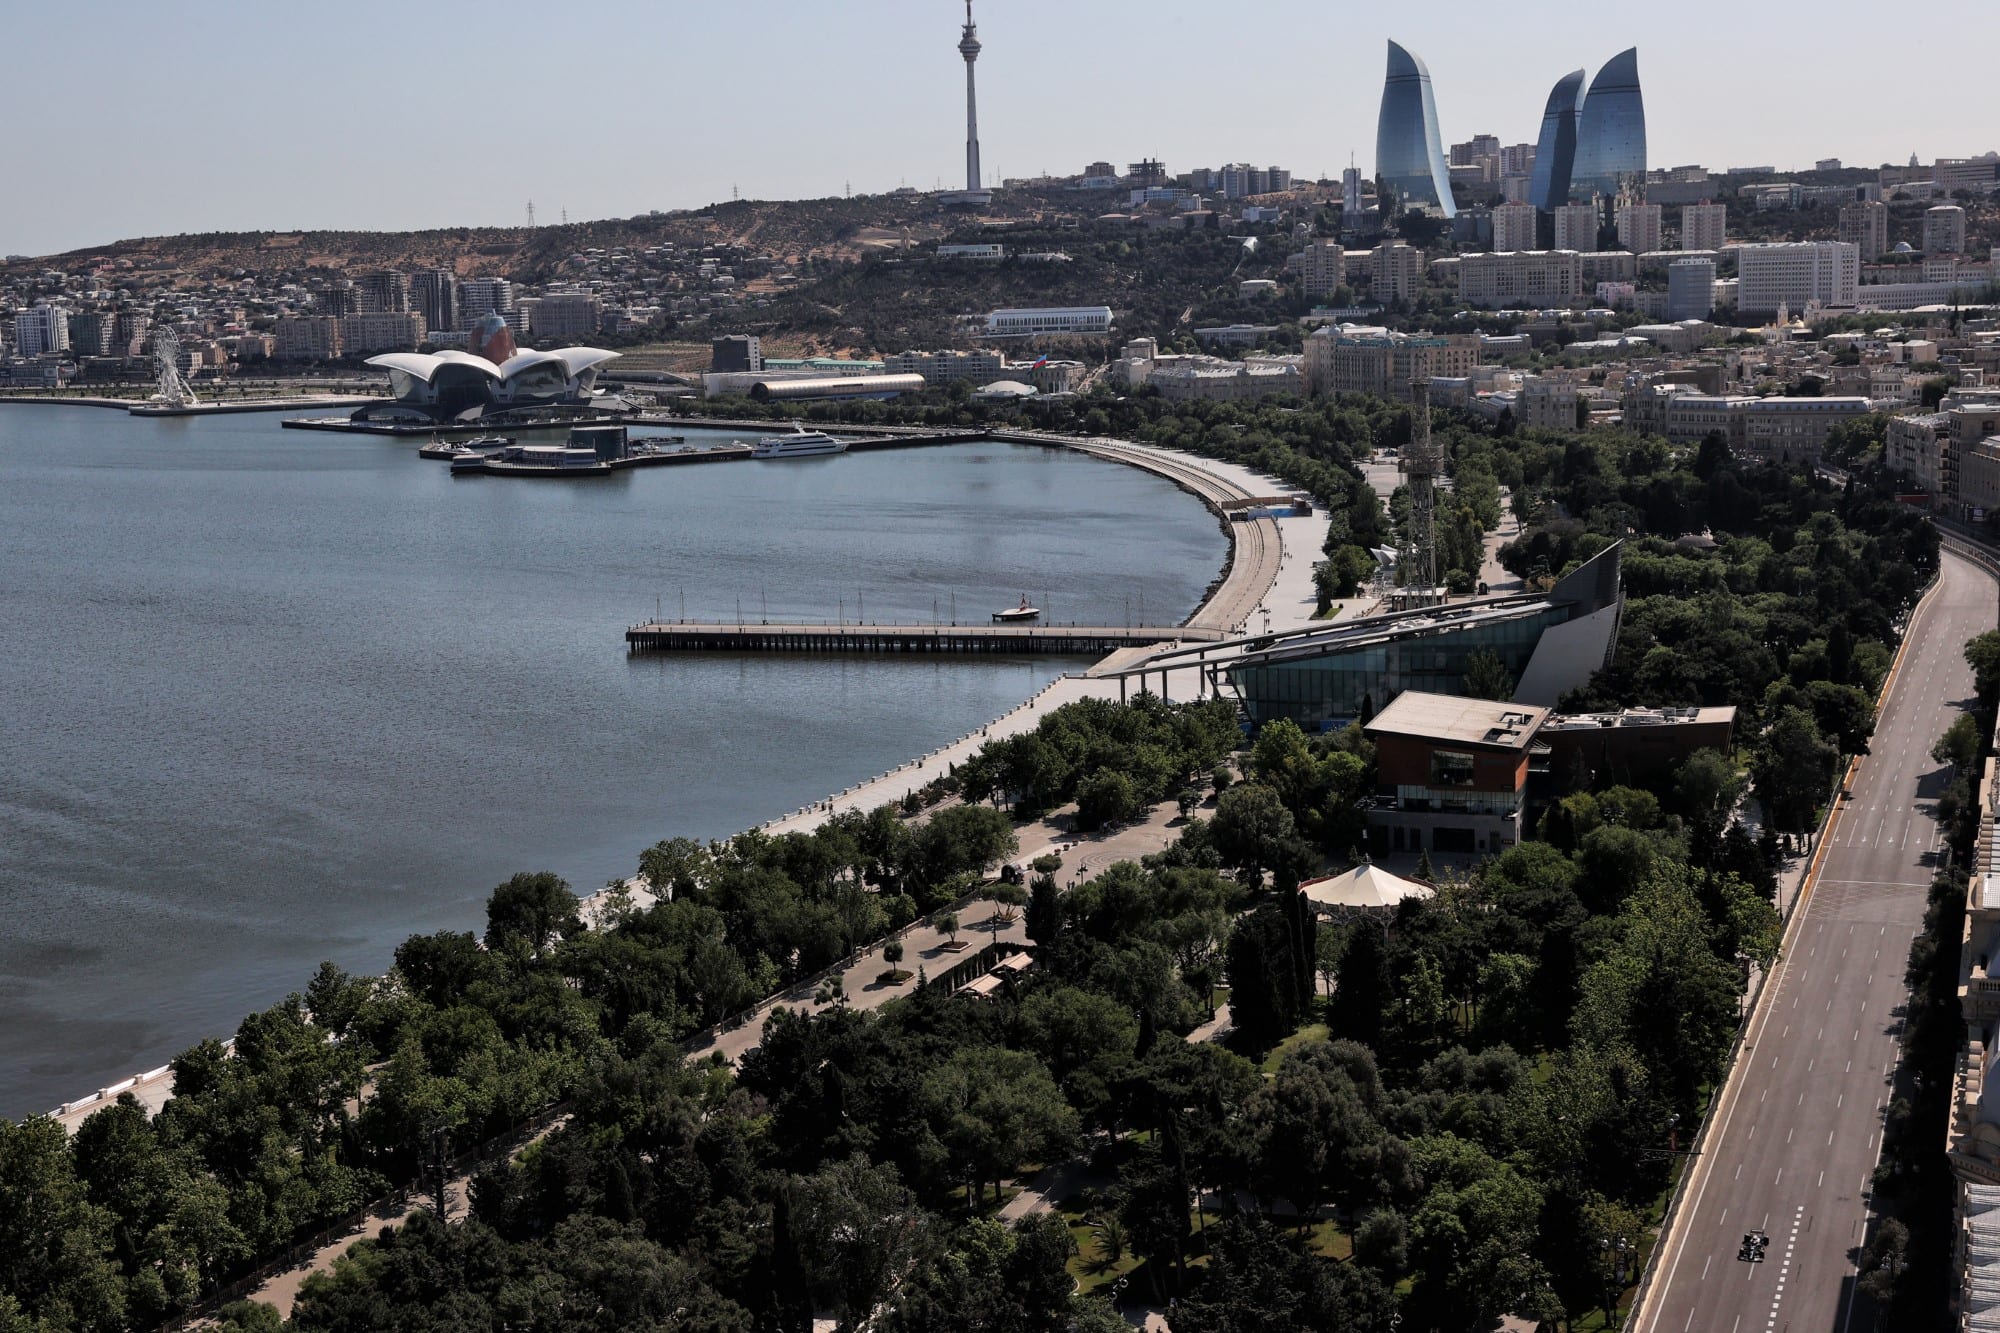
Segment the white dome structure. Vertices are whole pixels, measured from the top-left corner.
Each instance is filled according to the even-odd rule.
[[[571,347],[547,351],[523,349],[497,365],[484,358],[454,349],[435,353],[393,352],[369,358],[366,363],[389,372],[392,399],[386,404],[372,404],[356,411],[355,420],[428,422],[475,421],[493,413],[515,408],[581,406],[591,398],[599,368],[620,353],[594,348]]]

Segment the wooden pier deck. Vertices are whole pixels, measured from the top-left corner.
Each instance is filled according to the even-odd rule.
[[[696,651],[731,652],[1002,654],[1100,656],[1128,647],[1176,643],[1190,644],[1220,641],[1224,636],[1219,630],[1183,626],[968,625],[795,624],[674,621],[637,624],[625,632],[629,652]]]

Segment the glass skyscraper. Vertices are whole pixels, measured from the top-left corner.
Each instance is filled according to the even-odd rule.
[[[1389,196],[1382,201],[1385,213],[1394,204],[1424,206],[1450,219],[1456,214],[1438,126],[1430,77],[1423,62],[1393,41],[1389,42],[1385,82],[1378,123],[1376,175]]]
[[[1617,196],[1622,182],[1634,179],[1643,180],[1647,162],[1644,112],[1635,47],[1616,55],[1597,72],[1582,103],[1569,191],[1571,200],[1588,201],[1594,193],[1609,201]]]
[[[1578,121],[1586,71],[1580,68],[1560,79],[1549,94],[1538,142],[1531,181],[1529,201],[1538,209],[1549,212],[1569,201],[1569,191],[1577,144]]]

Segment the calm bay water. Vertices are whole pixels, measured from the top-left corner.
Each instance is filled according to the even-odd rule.
[[[654,614],[720,617],[930,619],[934,604],[975,622],[1027,592],[1063,620],[1181,619],[1225,559],[1225,539],[1199,503],[1149,474],[1064,452],[994,444],[661,469],[575,483],[451,477],[404,442],[280,430],[271,415],[145,422],[106,410],[0,405],[0,1115],[26,1115],[155,1063],[301,986],[320,959],[375,972],[410,932],[482,927],[485,893],[517,869],[554,869],[583,893],[635,868],[638,850],[663,836],[721,837],[893,766],[999,714],[1075,663],[1052,659],[628,658],[621,630]]]

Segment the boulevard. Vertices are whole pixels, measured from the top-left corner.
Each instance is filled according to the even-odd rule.
[[[1645,1333],[1779,1329],[1833,1333],[1872,1327],[1872,1314],[1855,1292],[1856,1260],[1872,1224],[1868,1196],[1901,1046],[1905,956],[1922,920],[1942,838],[1930,811],[1946,780],[1945,766],[1928,756],[1934,741],[1968,705],[1974,686],[1962,645],[1996,623],[1996,581],[1986,570],[1946,548],[1938,583],[1916,610],[1870,744],[1818,851],[1818,865],[1788,926],[1783,953],[1766,985],[1660,1257],[1658,1284],[1633,1326]],[[1764,1263],[1739,1262],[1737,1246],[1751,1230],[1771,1237]]]

